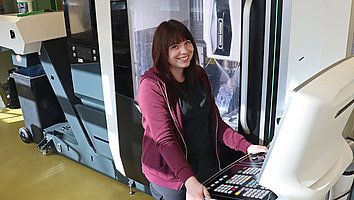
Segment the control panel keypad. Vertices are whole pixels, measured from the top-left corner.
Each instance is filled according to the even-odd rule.
[[[231,194],[231,193],[236,191],[238,188],[238,186],[226,185],[227,184],[222,184],[215,189],[213,190],[216,192],[224,193],[227,194]]]
[[[259,185],[257,181],[256,180],[252,180],[245,185],[247,187],[253,188],[257,188]]]
[[[262,160],[258,160],[250,159],[248,155],[246,155],[232,164],[227,167],[216,174],[204,183],[210,194],[213,199],[222,200],[257,200],[261,199],[266,200],[274,200],[278,198],[277,195],[268,189],[260,185],[257,181],[257,176],[261,170]]]
[[[207,189],[209,190],[214,187],[213,192],[230,195],[233,195],[250,199],[262,199],[271,192],[263,187],[262,188],[254,178],[253,180],[251,176],[258,173],[259,171],[252,168],[244,167],[230,178],[226,175],[224,175],[215,180]],[[253,174],[249,176],[248,174]]]
[[[244,188],[245,191],[242,196],[247,197],[249,197],[258,199],[262,199],[271,191],[267,190],[261,189],[248,188]]]
[[[228,180],[225,182],[231,184],[242,185],[252,177],[253,176],[249,176],[240,174],[236,174]]]
[[[248,167],[249,168],[245,167],[246,169],[241,173],[246,174],[255,175],[259,173],[260,172],[260,168]]]

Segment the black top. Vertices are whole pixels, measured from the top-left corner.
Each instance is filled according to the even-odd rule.
[[[181,92],[176,89],[179,105],[181,109],[184,133],[184,137],[187,147],[187,160],[196,176],[199,181],[203,182],[212,175],[218,171],[218,167],[215,149],[212,148],[210,131],[209,130],[209,119],[211,107],[211,101],[208,93],[206,89],[199,81],[194,88],[189,87],[188,80],[178,84],[184,90]]]

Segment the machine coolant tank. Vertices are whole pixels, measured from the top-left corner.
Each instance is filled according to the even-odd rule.
[[[0,46],[7,48],[12,49],[15,53],[24,55],[25,54],[35,53],[40,51],[41,43],[43,41],[49,40],[66,36],[65,24],[64,19],[64,15],[62,11],[58,11],[56,12],[40,12],[26,13],[26,15],[11,14],[5,15],[0,15]]]

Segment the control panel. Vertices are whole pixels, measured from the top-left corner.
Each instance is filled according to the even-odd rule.
[[[72,64],[83,63],[98,62],[99,60],[98,52],[98,48],[95,48],[81,45],[77,45],[69,44],[69,51],[71,55],[70,58],[71,58],[70,60]]]
[[[252,155],[246,155],[241,158],[222,170],[217,173],[207,180],[204,184],[207,188],[213,200],[214,199],[249,199],[253,200],[260,199],[264,199],[268,200],[277,199],[277,195],[270,190],[258,184],[256,180],[257,176],[261,169],[263,162],[265,158],[266,154],[254,154]]]

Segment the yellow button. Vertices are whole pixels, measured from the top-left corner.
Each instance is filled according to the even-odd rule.
[[[241,192],[236,192],[235,195],[239,195],[240,193]]]

